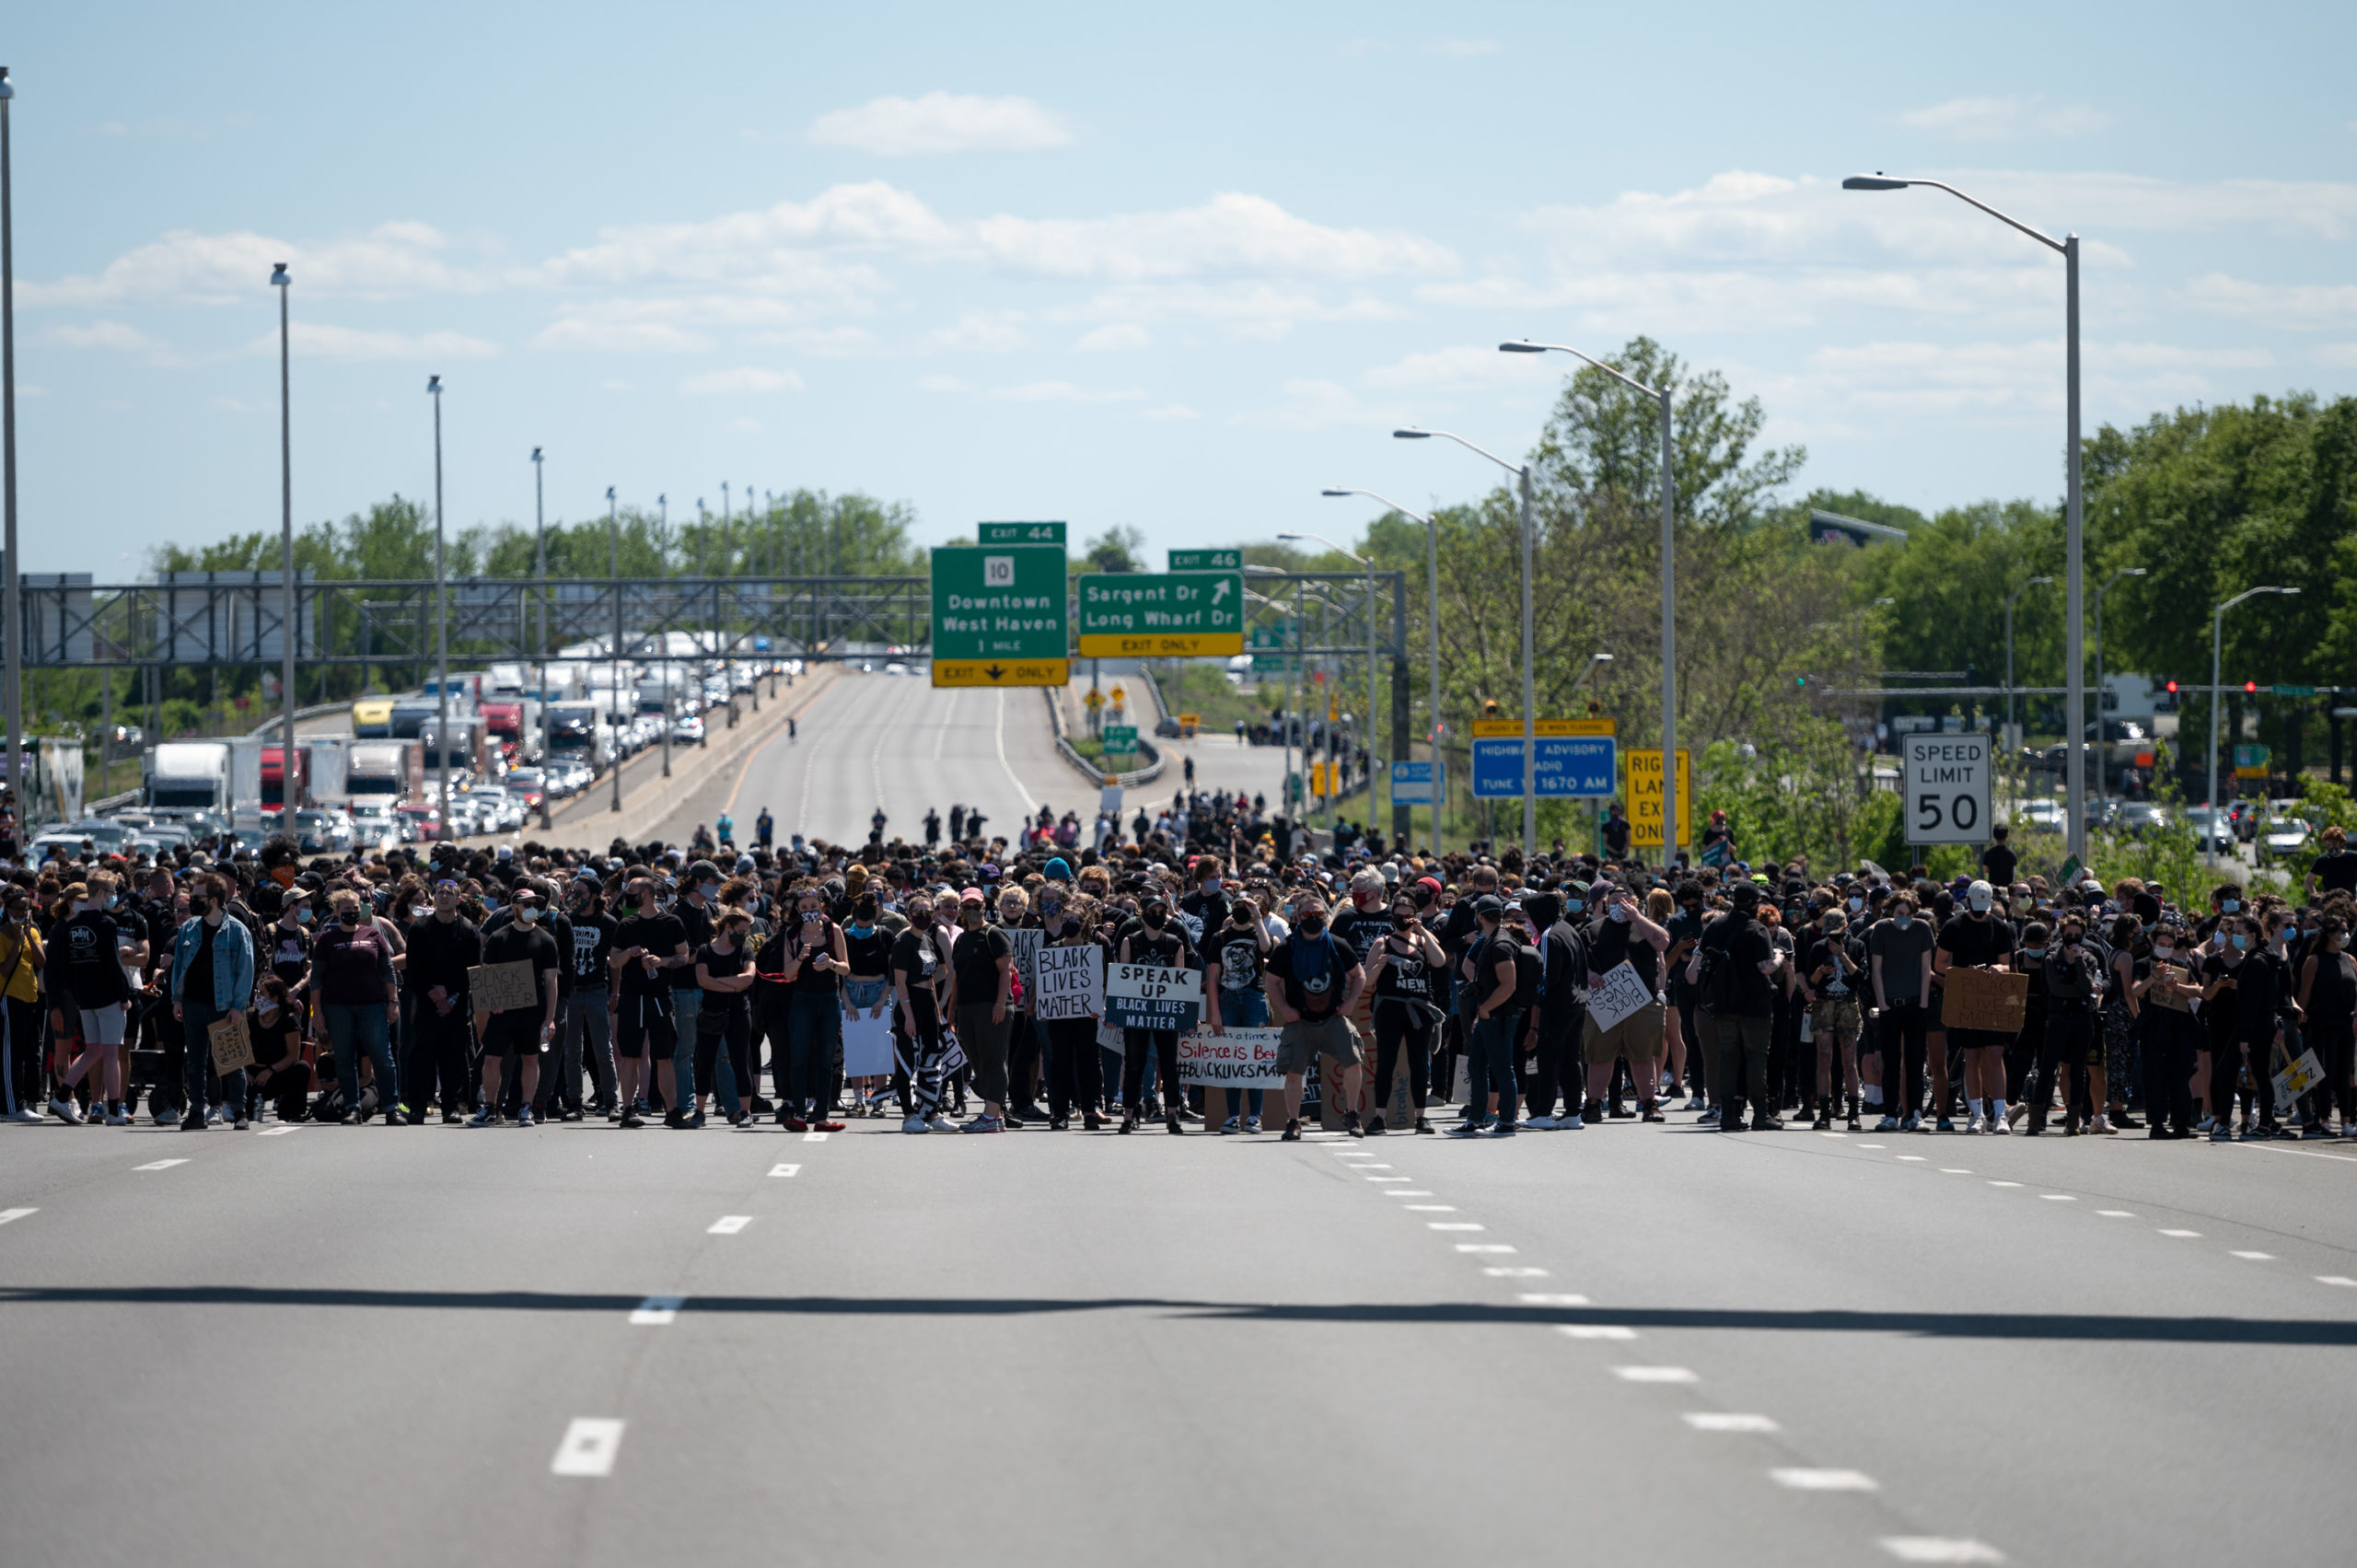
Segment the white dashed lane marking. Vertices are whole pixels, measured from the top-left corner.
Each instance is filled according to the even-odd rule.
[[[1363,1179],[1373,1183],[1396,1183],[1411,1181],[1415,1179],[1403,1176],[1368,1176]]]
[[[792,1178],[797,1175],[800,1167],[799,1164],[789,1164],[782,1163],[773,1166],[769,1173],[772,1178]]]
[[[2268,1261],[2275,1260],[2274,1255],[2261,1251],[2248,1250],[2233,1250],[2230,1255],[2245,1260]]]
[[[2199,1237],[2201,1233],[2188,1229],[2165,1228],[2158,1231],[2161,1236],[2181,1238],[2190,1238]]]
[[[1541,1278],[1550,1277],[1549,1270],[1534,1267],[1485,1267],[1482,1272],[1486,1276],[1499,1278]],[[1459,1251],[1473,1249],[1460,1247]]]
[[[734,1235],[742,1231],[752,1223],[752,1215],[726,1215],[714,1222],[708,1228],[708,1234],[720,1235]]]
[[[1389,1197],[1403,1198],[1432,1197],[1434,1193],[1429,1190],[1404,1189],[1386,1190],[1385,1195]]]
[[[2340,1275],[2314,1276],[2316,1282],[2327,1285],[2348,1288],[2357,1287],[2357,1278]],[[0,1211],[0,1223],[32,1211],[24,1210]]]
[[[1461,1253],[1495,1254],[1513,1254],[1518,1249],[1511,1244],[1481,1243],[1457,1243],[1455,1249]]]
[[[678,1313],[688,1298],[683,1295],[649,1295],[629,1316],[629,1324],[635,1326],[670,1326],[675,1322]]]
[[[2073,1196],[2065,1194],[2045,1193],[2040,1195],[2041,1200],[2054,1202],[2074,1202],[2078,1200]]]
[[[830,1134],[824,1132],[809,1132],[803,1134],[803,1141],[816,1143],[828,1141]]]
[[[39,1212],[37,1208],[28,1207],[17,1207],[0,1210],[0,1225],[5,1225],[32,1214]]]
[[[1558,1324],[1557,1331],[1568,1339],[1590,1341],[1631,1341],[1638,1337],[1634,1329],[1617,1325]]]
[[[1774,1433],[1781,1430],[1779,1423],[1764,1414],[1690,1411],[1681,1417],[1689,1426],[1698,1431],[1716,1433]]]
[[[1615,1376],[1625,1381],[1639,1383],[1691,1384],[1699,1381],[1698,1375],[1689,1368],[1664,1365],[1617,1365],[1611,1369]]]
[[[1925,1163],[1927,1156],[1909,1155],[1901,1155],[1895,1156],[1898,1160],[1904,1162]]]
[[[1778,1484],[1793,1490],[1864,1492],[1877,1491],[1877,1482],[1859,1470],[1840,1469],[1777,1468],[1770,1470],[1770,1476]]]
[[[2136,1217],[2132,1212],[2108,1209],[2096,1211],[2099,1217],[2121,1217],[2131,1218]]]
[[[261,1136],[277,1136],[294,1132],[299,1130],[299,1126],[296,1124],[284,1124],[279,1126],[259,1130],[255,1135]]]
[[[2006,1561],[2002,1552],[1978,1540],[1958,1538],[1893,1537],[1881,1539],[1879,1544],[1895,1558],[1902,1562],[1924,1563],[2002,1563]]]
[[[1558,1293],[1523,1293],[1517,1298],[1522,1304],[1530,1306],[1569,1307],[1591,1306],[1589,1298],[1584,1295]],[[1491,1271],[1494,1272],[1509,1272],[1513,1271]]]
[[[1426,1203],[1411,1203],[1404,1205],[1406,1212],[1451,1213],[1457,1212],[1456,1206]],[[1430,1196],[1430,1193],[1418,1193],[1411,1196]]]
[[[1474,1222],[1427,1222],[1428,1228],[1437,1231],[1464,1232],[1481,1231],[1487,1229],[1484,1225]]]
[[[623,1420],[611,1418],[576,1418],[571,1422],[551,1463],[552,1473],[562,1476],[601,1477],[610,1475],[613,1469],[624,1427]]]
[[[2020,1188],[2023,1184],[2017,1181],[1996,1179],[1991,1179],[1987,1184],[1996,1188]]]
[[[1959,1167],[1940,1167],[1940,1173],[1966,1175],[1974,1174],[1970,1169]]]
[[[191,1163],[187,1158],[165,1158],[133,1167],[134,1171],[158,1171]]]

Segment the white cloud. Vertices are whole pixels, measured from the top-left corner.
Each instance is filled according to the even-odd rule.
[[[2094,134],[2116,122],[2113,116],[2084,105],[2046,105],[2038,98],[2004,97],[1965,97],[1900,114],[1899,122],[1910,128],[1964,142],[2010,141],[2032,137],[2064,138]]]
[[[1174,403],[1140,410],[1140,418],[1159,421],[1190,421],[1201,418],[1199,412],[1186,405]]]
[[[981,150],[1036,150],[1068,145],[1073,136],[1063,119],[1027,98],[957,95],[936,91],[916,99],[883,96],[860,107],[824,113],[808,128],[807,138],[814,143],[851,147],[880,156],[916,156]]]
[[[1457,260],[1447,247],[1404,231],[1331,227],[1297,216],[1264,197],[1227,192],[1197,207],[1090,219],[1032,219],[1004,215],[984,219],[973,227],[986,256],[1003,265],[1044,275],[1127,281],[1185,277],[1211,272],[1275,273],[1347,278],[1454,271]]]
[[[1368,370],[1359,379],[1368,387],[1444,389],[1500,385],[1543,388],[1566,377],[1581,367],[1571,356],[1502,353],[1493,347],[1461,346],[1411,354],[1393,363]]]
[[[712,346],[708,339],[671,322],[605,308],[590,308],[564,312],[532,339],[534,348],[610,353],[623,352],[686,353],[704,351]]]
[[[993,388],[989,395],[995,401],[1023,402],[1097,403],[1144,401],[1147,395],[1143,389],[1091,389],[1065,380],[1044,380],[1036,382]]]
[[[929,347],[942,349],[993,353],[1010,352],[1023,347],[1028,342],[1022,326],[1026,317],[1022,311],[1005,310],[990,312],[970,311],[954,324],[929,331],[924,341]]]
[[[211,305],[266,302],[272,268],[281,261],[288,264],[298,301],[308,296],[387,298],[417,294],[478,292],[501,281],[493,269],[447,261],[447,240],[438,230],[419,222],[389,222],[355,236],[306,246],[244,231],[212,235],[176,229],[121,255],[98,274],[70,276],[48,283],[19,282],[18,296],[29,305],[84,306],[123,300]]]
[[[1424,52],[1446,58],[1469,58],[1490,55],[1499,52],[1501,46],[1495,40],[1485,38],[1451,38],[1424,45]]]
[[[2312,352],[2311,357],[2317,363],[2340,367],[2357,367],[2357,342],[2318,345]]]
[[[1283,402],[1276,407],[1233,415],[1230,424],[1291,430],[1314,430],[1355,425],[1376,428],[1405,421],[1387,421],[1383,413],[1336,381],[1319,378],[1294,378],[1282,383]]]
[[[2214,272],[2194,279],[2179,291],[2179,299],[2192,308],[2274,328],[2298,331],[2336,330],[2357,324],[2357,285],[2267,285]]]
[[[757,367],[742,367],[705,372],[682,379],[678,389],[685,394],[736,396],[765,394],[805,389],[802,377],[792,370],[779,371]]]
[[[1153,337],[1144,328],[1132,322],[1105,324],[1083,335],[1074,346],[1079,352],[1113,352],[1143,349],[1152,346]]]
[[[350,362],[414,361],[481,359],[496,355],[501,351],[493,342],[445,330],[416,334],[354,329],[329,324],[296,320],[290,324],[291,351],[298,357]],[[275,355],[279,349],[278,334],[273,331],[249,341],[241,351],[248,355]]]
[[[66,348],[99,349],[138,354],[158,364],[173,363],[175,356],[169,345],[120,321],[102,319],[85,325],[60,325],[50,328],[43,335],[45,341]]]
[[[950,394],[962,393],[971,389],[969,384],[956,377],[934,373],[921,377],[918,382],[919,389],[929,393],[941,394]]]

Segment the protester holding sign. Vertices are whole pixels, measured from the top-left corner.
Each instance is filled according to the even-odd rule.
[[[176,935],[169,988],[175,1017],[182,1023],[189,1045],[184,1053],[185,1095],[180,1130],[203,1132],[206,1125],[208,1052],[199,1046],[214,1023],[227,1017],[242,1026],[256,979],[253,938],[243,922],[228,919],[229,889],[219,876],[204,877],[196,888],[200,912],[186,922]],[[241,1070],[224,1075],[223,1087],[227,1104],[236,1108],[235,1125],[245,1126],[246,1078]]]
[[[1122,1112],[1120,1132],[1133,1132],[1138,1123],[1146,1054],[1153,1051],[1164,1094],[1165,1122],[1169,1134],[1182,1134],[1183,1098],[1178,1073],[1178,1042],[1182,1030],[1175,1028],[1123,1028]],[[1121,938],[1117,959],[1124,964],[1180,970],[1195,970],[1195,955],[1182,930],[1177,927],[1171,902],[1160,887],[1150,887],[1140,895],[1139,927]]]
[[[1434,977],[1446,960],[1438,940],[1423,926],[1411,894],[1402,890],[1390,900],[1389,930],[1374,941],[1362,966],[1362,983],[1373,989],[1376,1053],[1375,1112],[1365,1130],[1372,1135],[1387,1132],[1382,1108],[1390,1105],[1394,1075],[1403,1045],[1408,1055],[1410,1093],[1415,1112],[1414,1132],[1430,1134],[1434,1131],[1425,1114],[1429,1098],[1432,1046],[1441,1014],[1435,1001]]]
[[[1527,966],[1536,971],[1536,958],[1518,942],[1518,920],[1507,920],[1504,902],[1494,894],[1476,899],[1474,908],[1481,934],[1457,969],[1457,978],[1470,989],[1471,1015],[1467,1062],[1467,1099],[1463,1122],[1447,1135],[1458,1138],[1515,1135],[1520,1095],[1515,1073],[1515,1055],[1524,1013],[1535,999],[1536,980],[1523,985],[1520,971]],[[1489,1111],[1494,1095],[1495,1117]]]
[[[1250,897],[1240,895],[1226,902],[1225,924],[1207,934],[1204,946],[1207,1024],[1214,1034],[1224,1034],[1228,1027],[1260,1028],[1269,1021],[1268,1001],[1261,989],[1265,956],[1276,943],[1260,918],[1258,903]],[[1260,1132],[1264,1091],[1249,1090],[1249,1115],[1245,1115],[1245,1091],[1232,1088],[1225,1091],[1226,1112],[1222,1132]]]
[[[1624,1057],[1629,1061],[1643,1119],[1650,1121],[1664,1121],[1656,1098],[1656,1074],[1664,1049],[1665,1009],[1658,1002],[1662,959],[1669,942],[1667,929],[1646,917],[1625,885],[1611,882],[1591,889],[1591,904],[1597,910],[1586,931],[1591,1003],[1583,1035],[1588,1091],[1583,1115],[1585,1121],[1601,1121],[1616,1062]],[[1607,977],[1625,967],[1636,993],[1648,999],[1630,1010],[1605,1016],[1595,993],[1607,988]]]
[[[502,1120],[499,1109],[502,1063],[508,1055],[518,1059],[521,1099],[517,1117],[518,1126],[531,1126],[541,1059],[553,1038],[559,956],[556,942],[539,923],[541,912],[540,892],[527,886],[515,892],[515,919],[483,939],[484,965],[528,964],[532,981],[530,1000],[519,1005],[478,997],[474,1021],[477,1037],[482,1041],[482,1098],[469,1126],[494,1126]]]
[[[1341,1063],[1344,1104],[1356,1102],[1360,1070],[1358,1036],[1348,1016],[1360,993],[1359,954],[1327,929],[1327,907],[1322,897],[1311,891],[1295,903],[1294,929],[1268,953],[1263,988],[1275,1018],[1282,1028],[1279,1065],[1285,1074],[1286,1141],[1299,1141],[1303,1080],[1308,1067],[1322,1056]],[[1353,1136],[1364,1135],[1354,1110],[1344,1112],[1344,1129]]]
[[[1967,912],[1952,916],[1941,932],[1934,958],[1934,974],[1943,978],[1958,967],[2008,973],[2016,936],[2013,924],[1993,912],[1994,893],[1989,882],[1976,879],[1967,887]],[[2005,1098],[2004,1037],[1976,1028],[1960,1028],[1950,1022],[1945,1031],[1949,1044],[1964,1052],[1965,1088],[1969,1114],[1966,1132],[1986,1131],[2001,1134],[2010,1132]]]

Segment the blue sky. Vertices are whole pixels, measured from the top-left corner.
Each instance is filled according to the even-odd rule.
[[[1472,498],[1492,478],[1468,453],[1387,439],[1395,423],[1429,423],[1517,452],[1536,436],[1565,364],[1495,354],[1497,340],[1527,335],[1608,350],[1641,331],[1764,400],[1772,439],[1808,447],[1803,485],[1860,486],[1922,507],[2061,491],[2062,291],[2060,260],[1940,193],[1842,194],[1842,175],[1872,168],[1946,177],[2043,228],[2084,234],[2088,425],[2260,392],[2357,390],[2357,112],[2349,6],[2282,6],[2258,21],[2198,6],[449,6],[394,7],[39,6],[12,28],[21,517],[28,568],[135,574],[154,546],[277,523],[274,261],[293,265],[297,520],[432,490],[428,373],[443,375],[450,523],[530,520],[532,446],[545,447],[552,517],[602,512],[604,487],[647,505],[807,485],[910,501],[932,541],[989,518],[1068,518],[1077,538],[1125,523],[1158,547],[1357,530],[1367,511],[1317,491],[1363,485],[1412,504]]]

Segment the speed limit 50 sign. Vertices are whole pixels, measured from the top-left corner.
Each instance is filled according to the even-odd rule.
[[[1983,843],[1991,839],[1992,742],[1986,733],[1919,734],[1902,736],[1902,778],[1906,842],[1911,844]]]

